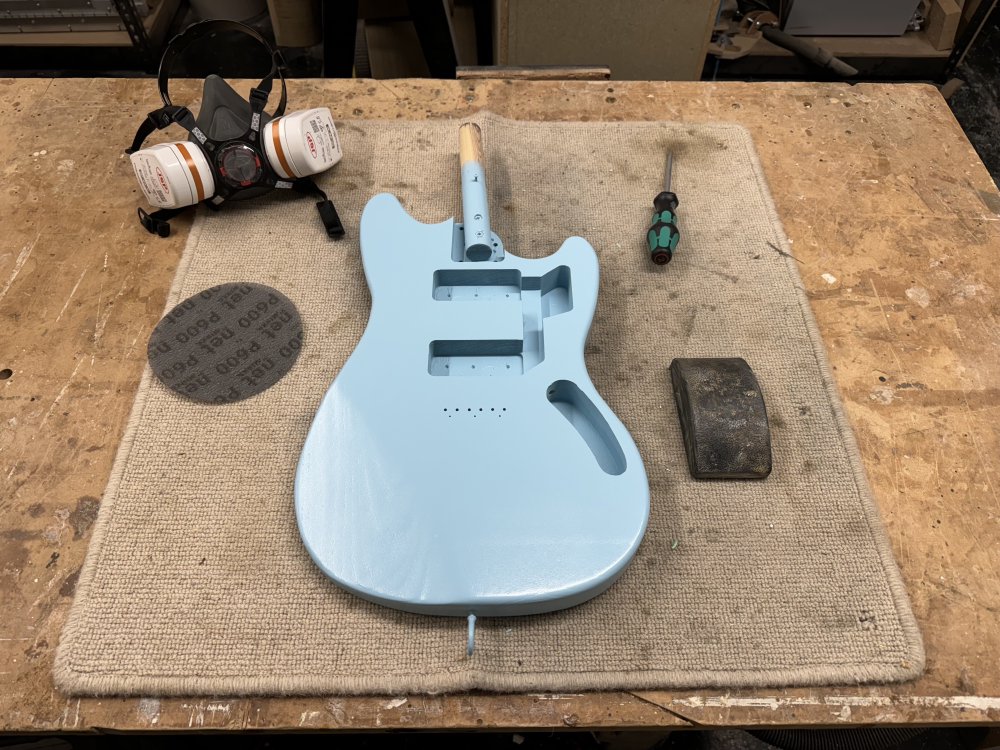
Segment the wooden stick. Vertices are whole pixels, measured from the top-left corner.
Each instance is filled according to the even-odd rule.
[[[463,167],[466,163],[473,162],[484,163],[484,154],[483,150],[481,130],[478,125],[471,123],[465,123],[460,128],[460,160]]]
[[[611,69],[606,66],[540,66],[459,66],[456,71],[457,78],[461,80],[488,79],[543,80],[609,80],[611,76]]]

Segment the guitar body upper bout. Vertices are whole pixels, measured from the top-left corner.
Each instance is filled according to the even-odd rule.
[[[455,222],[425,225],[411,218],[392,195],[373,197],[362,214],[362,258],[373,301],[368,326],[359,344],[324,396],[304,445],[295,480],[295,504],[300,533],[313,559],[336,583],[366,599],[403,610],[446,615],[521,615],[555,610],[581,603],[609,587],[632,559],[645,531],[649,508],[648,483],[640,455],[626,429],[597,393],[586,371],[583,350],[597,299],[598,267],[596,255],[587,241],[574,236],[550,256],[532,261],[504,251],[477,263],[455,250]]]

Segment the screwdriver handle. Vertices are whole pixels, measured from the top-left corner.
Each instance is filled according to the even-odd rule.
[[[669,263],[678,244],[680,236],[676,223],[677,219],[676,210],[679,204],[676,194],[670,191],[663,191],[657,195],[653,202],[654,212],[651,225],[647,233],[647,241],[651,258],[656,265],[663,265]]]

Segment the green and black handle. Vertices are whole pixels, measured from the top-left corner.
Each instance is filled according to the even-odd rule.
[[[651,259],[656,265],[664,265],[670,262],[677,247],[680,237],[679,231],[677,227],[677,209],[679,202],[676,194],[670,190],[673,158],[673,153],[668,155],[666,172],[665,187],[654,199],[654,212],[651,225],[647,233],[647,242]]]

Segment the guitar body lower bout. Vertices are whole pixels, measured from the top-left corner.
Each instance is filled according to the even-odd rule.
[[[382,194],[369,201],[361,222],[362,258],[373,301],[367,330],[322,401],[305,442],[295,480],[295,504],[300,533],[315,563],[338,584],[365,599],[402,610],[445,615],[519,615],[550,611],[582,603],[610,586],[634,555],[645,529],[649,506],[648,484],[639,453],[625,428],[595,390],[586,371],[583,350],[596,302],[598,274],[596,254],[583,238],[569,238],[556,253],[535,261],[496,251],[493,261],[469,262],[454,253],[456,223],[424,225],[411,218],[392,195]]]

